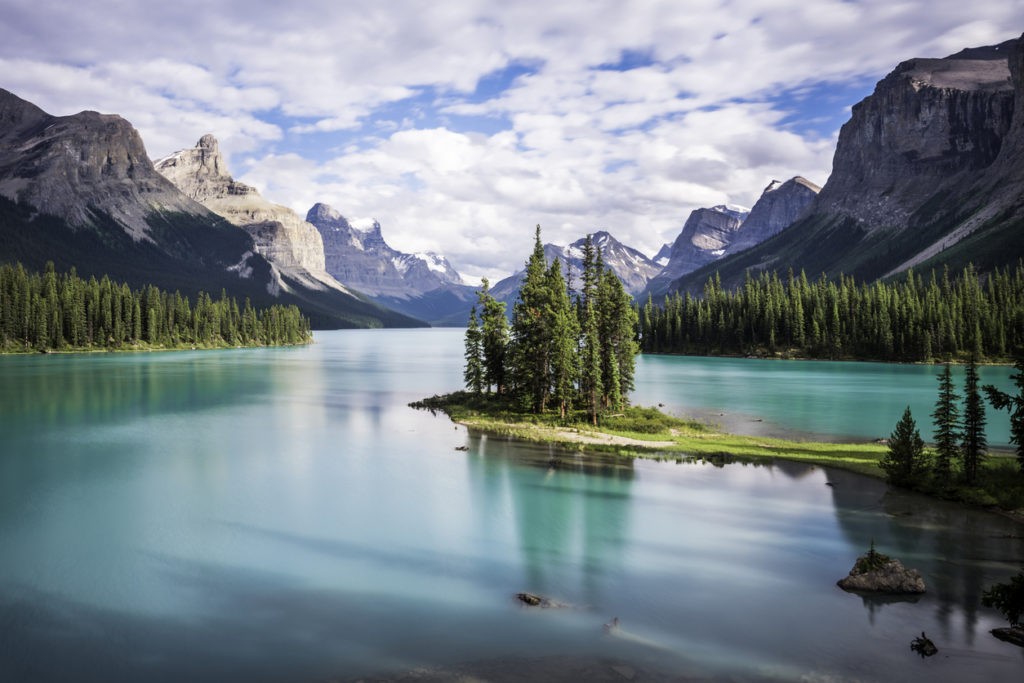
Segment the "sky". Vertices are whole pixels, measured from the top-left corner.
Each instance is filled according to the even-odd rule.
[[[1024,0],[322,0],[288,2],[256,0],[4,0],[0,6],[0,86],[58,116],[89,110],[120,114],[138,129],[153,160],[194,145],[205,132],[216,135],[234,178],[257,187],[266,198],[304,214],[315,202],[325,202],[362,227],[378,219],[388,244],[405,252],[440,251],[468,278],[503,276],[522,267],[539,223],[545,241],[564,244],[601,229],[649,255],[675,239],[692,209],[726,203],[750,207],[770,181],[800,175],[823,185],[830,172],[837,136],[850,111],[898,62],[915,57],[938,57],[1020,36],[1024,29]]]

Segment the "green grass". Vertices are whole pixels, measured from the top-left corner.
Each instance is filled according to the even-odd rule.
[[[889,449],[882,443],[837,443],[793,440],[723,433],[701,422],[669,416],[654,408],[630,407],[619,413],[602,416],[598,427],[590,424],[585,413],[575,412],[563,418],[554,413],[534,414],[501,397],[457,392],[443,396],[436,396],[413,403],[411,407],[445,413],[454,421],[494,435],[555,445],[568,449],[665,460],[693,458],[715,461],[780,459],[848,470],[877,478],[885,478],[879,462]],[[926,481],[917,489],[923,493],[980,507],[997,507],[1010,511],[1024,509],[1024,478],[1014,457],[997,453],[986,459],[975,486],[955,485],[939,489]],[[609,442],[581,443],[581,438],[605,439]],[[628,439],[629,443],[615,443],[609,437]]]

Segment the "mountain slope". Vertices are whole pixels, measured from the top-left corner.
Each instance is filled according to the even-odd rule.
[[[803,218],[782,233],[757,246],[680,278],[671,288],[697,291],[717,269],[725,286],[740,284],[746,270],[804,269],[809,275],[847,273],[862,281],[891,276],[911,267],[961,266],[972,260],[982,271],[1014,262],[1024,254],[1024,69],[1021,38],[996,46],[972,49],[941,59],[915,59],[904,62],[877,84],[873,94],[853,107],[851,119],[841,128],[831,176]]]
[[[347,286],[365,293],[376,301],[390,308],[427,321],[434,325],[464,325],[468,319],[470,308],[476,300],[475,289],[464,284],[460,275],[443,256],[429,252],[410,254],[393,249],[384,240],[380,224],[375,222],[369,230],[358,230],[339,212],[326,204],[318,203],[309,210],[305,219],[318,230],[323,240],[327,272]]]
[[[276,273],[273,265],[257,252],[251,237],[183,194],[155,169],[136,130],[121,117],[88,112],[62,117],[54,116],[0,88],[0,261],[21,261],[29,268],[40,269],[51,259],[61,270],[74,266],[82,276],[106,274],[136,286],[153,284],[194,296],[201,289],[216,295],[221,289],[264,306],[275,303],[300,305],[316,327],[415,324],[406,318],[340,292],[313,291]],[[274,295],[283,282],[289,291]]]

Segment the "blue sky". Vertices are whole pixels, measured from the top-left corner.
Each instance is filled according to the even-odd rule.
[[[768,181],[802,175],[822,185],[829,175],[838,130],[856,104],[899,62],[916,56],[936,57],[1017,37],[1024,31],[1024,0],[574,0],[431,0],[264,2],[253,0],[153,2],[122,0],[7,0],[0,9],[0,85],[56,115],[90,109],[123,115],[139,129],[153,159],[192,145],[205,133],[217,135],[234,176],[302,214],[315,202],[327,202],[357,223],[379,219],[389,244],[404,251],[440,251],[468,276],[500,276],[518,268],[529,251],[534,225],[541,223],[546,241],[565,243],[601,228],[650,255],[675,238],[691,209],[723,203],[751,206]]]

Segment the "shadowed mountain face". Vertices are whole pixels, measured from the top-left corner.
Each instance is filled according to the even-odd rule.
[[[893,275],[908,269],[946,264],[959,269],[971,261],[982,271],[1015,262],[1024,250],[1024,63],[1021,38],[997,46],[969,49],[943,59],[913,59],[902,63],[877,84],[874,93],[853,108],[851,119],[841,128],[831,176],[805,215],[791,227],[760,245],[678,279],[670,288],[697,291],[717,269],[725,285],[738,285],[747,270],[806,270],[810,275],[847,273],[862,281]]]
[[[415,321],[355,297],[338,286],[331,289],[281,268],[260,252],[252,237],[186,195],[155,169],[136,130],[121,117],[88,112],[55,118],[5,90],[0,92],[0,260],[22,262],[29,268],[40,269],[50,260],[61,270],[75,267],[84,277],[108,275],[136,286],[152,284],[194,296],[200,289],[217,295],[221,289],[262,306],[278,303],[300,305],[316,327],[340,327],[420,324]]]

